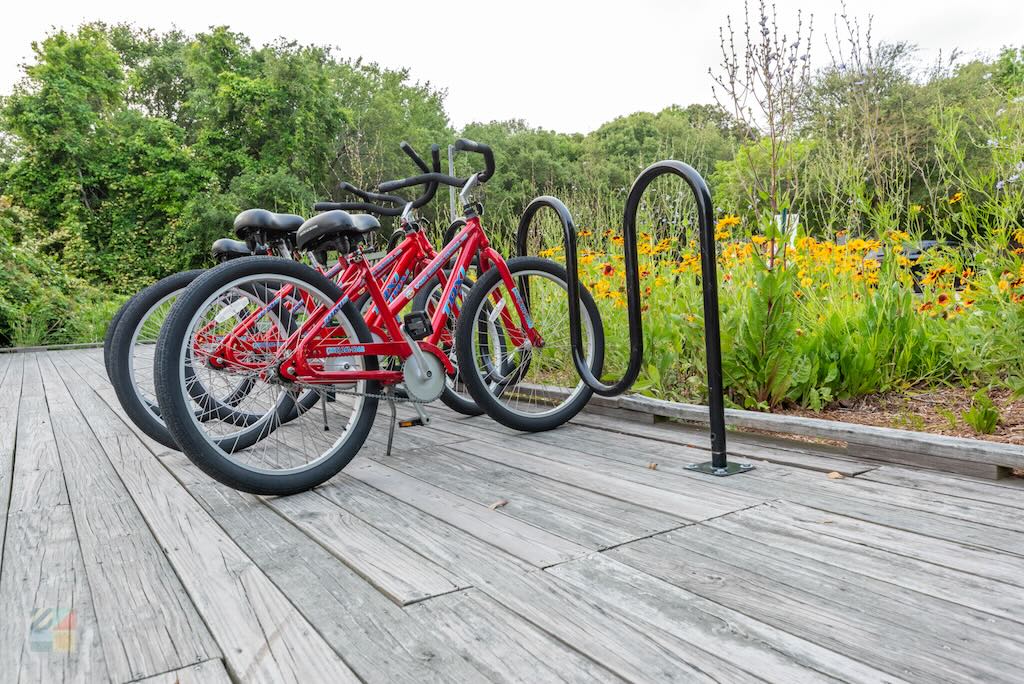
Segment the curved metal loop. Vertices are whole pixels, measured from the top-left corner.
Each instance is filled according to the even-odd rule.
[[[570,334],[574,365],[583,382],[597,394],[604,396],[620,395],[630,389],[639,375],[643,361],[643,338],[637,240],[637,216],[642,196],[649,185],[661,175],[672,174],[682,178],[693,192],[697,204],[702,276],[704,320],[712,450],[712,462],[725,464],[726,444],[718,296],[713,207],[709,188],[699,173],[690,165],[674,160],[663,160],[650,165],[635,180],[627,197],[623,222],[623,233],[626,294],[630,348],[628,366],[621,379],[611,384],[604,383],[594,376],[586,362],[582,340],[576,228],[569,210],[560,200],[551,196],[536,197],[527,207],[517,229],[517,250],[520,255],[526,255],[529,228],[535,215],[545,206],[554,210],[562,224],[568,277]]]

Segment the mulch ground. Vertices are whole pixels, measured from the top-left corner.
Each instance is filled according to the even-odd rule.
[[[818,412],[798,408],[784,409],[780,413],[870,425],[896,428],[1024,445],[1024,397],[1014,398],[1008,389],[991,389],[988,394],[1000,412],[1000,420],[994,434],[978,434],[963,418],[963,412],[970,407],[974,390],[959,388],[938,389],[915,390],[864,397],[841,404],[836,403]]]

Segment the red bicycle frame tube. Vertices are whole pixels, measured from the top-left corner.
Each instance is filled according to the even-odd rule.
[[[493,296],[496,304],[501,306],[500,315],[511,342],[517,347],[528,341],[539,348],[543,345],[505,261],[489,244],[478,217],[471,217],[461,231],[399,292],[386,294],[382,287],[382,261],[372,268],[360,255],[348,263],[339,279],[343,284],[345,295],[331,306],[317,305],[303,325],[276,349],[278,357],[285,351],[292,350],[277,371],[289,381],[311,384],[336,384],[367,380],[390,384],[401,381],[402,372],[359,370],[325,371],[310,365],[308,359],[347,358],[359,356],[396,356],[405,360],[413,353],[402,332],[399,314],[436,275],[443,286],[439,303],[431,318],[432,333],[418,343],[422,349],[438,358],[449,373],[454,371],[451,361],[438,346],[450,316],[457,313],[456,304],[457,294],[476,255],[480,274],[495,267],[512,295],[511,303],[522,325],[515,326],[508,304],[496,292]],[[347,302],[364,292],[368,292],[374,307],[366,315],[372,331],[386,341],[366,343],[353,342],[342,330],[325,323]],[[409,234],[391,254],[397,255],[394,260],[384,265],[390,274],[384,288],[401,281],[401,276],[413,270],[433,248],[420,232]],[[234,345],[248,346],[233,330],[213,356],[232,360],[231,364],[267,369],[266,363],[256,366],[235,361]],[[286,295],[287,284],[260,311],[264,312]],[[259,311],[246,319],[256,321],[262,316]],[[445,274],[445,267],[450,264],[450,274]]]

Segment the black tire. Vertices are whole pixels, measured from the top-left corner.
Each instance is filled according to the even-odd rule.
[[[115,332],[118,324],[122,316],[134,299],[135,295],[126,300],[117,311],[112,318],[106,330],[103,343],[103,350],[104,364],[108,377],[112,383],[110,360],[111,349]]]
[[[158,303],[183,290],[202,274],[202,269],[177,273],[162,279],[133,296],[121,313],[116,330],[111,338],[108,373],[119,402],[127,415],[144,433],[164,446],[177,451],[178,445],[165,427],[160,415],[159,407],[155,403],[140,395],[136,390],[131,364],[136,332],[148,314]]]
[[[117,398],[125,412],[144,433],[167,448],[178,450],[178,446],[166,428],[155,397],[141,396],[132,365],[136,343],[136,334],[156,306],[182,291],[203,274],[205,270],[194,270],[173,274],[137,293],[123,312],[111,342],[108,373]],[[241,385],[235,388],[231,395],[223,399],[211,396],[198,381],[189,387],[193,398],[200,407],[199,411],[205,420],[217,419],[243,427],[258,422],[261,416],[240,412],[234,408],[252,387]],[[308,394],[298,401],[296,411],[306,411],[318,401],[316,395]]]
[[[358,416],[350,428],[350,436],[333,454],[308,467],[285,473],[275,473],[246,467],[226,457],[220,446],[212,444],[199,429],[185,392],[181,386],[180,370],[185,360],[185,340],[197,312],[208,300],[238,278],[269,276],[270,281],[276,276],[308,283],[310,287],[335,300],[343,298],[343,292],[335,283],[309,267],[287,259],[260,256],[241,258],[212,269],[196,280],[179,298],[161,331],[156,353],[156,382],[157,396],[167,428],[186,456],[204,472],[221,483],[239,490],[259,495],[287,495],[306,491],[330,479],[350,462],[365,441],[375,418],[378,400],[371,396],[364,397]],[[358,341],[364,343],[372,342],[369,330],[351,302],[346,302],[339,314],[348,320]],[[276,406],[277,419],[282,422],[295,409],[294,401]],[[366,370],[377,370],[377,358],[364,356]],[[379,383],[366,382],[366,394],[379,394]]]
[[[405,237],[403,230],[395,229],[389,237],[386,247],[386,252],[389,253],[395,249]]]
[[[471,397],[463,396],[446,383],[440,399],[446,406],[458,413],[469,416],[481,416],[484,412]],[[430,297],[436,292],[440,285],[440,278],[435,275],[415,296],[412,305],[413,311],[427,311]],[[467,277],[463,282],[462,287],[465,291],[470,291],[475,283]],[[449,326],[452,330],[452,336],[454,340],[454,330],[457,320],[449,317]],[[452,360],[457,370],[457,359]],[[442,349],[446,354],[452,350]]]
[[[489,306],[489,293],[501,282],[501,274],[493,267],[481,276],[465,301],[456,329],[456,349],[463,381],[478,406],[496,421],[510,428],[526,432],[539,432],[556,428],[571,419],[583,409],[594,393],[585,385],[579,384],[570,399],[556,408],[541,414],[527,415],[510,410],[492,394],[491,388],[502,386],[502,392],[511,385],[506,382],[492,382],[491,386],[477,369],[473,345],[474,337],[481,334],[475,322],[479,317],[478,312]],[[599,311],[589,291],[581,287],[581,306],[584,326],[589,318],[592,334],[591,371],[600,378],[604,357],[604,332]],[[518,257],[506,261],[514,279],[527,272],[539,272],[548,274],[564,288],[567,281],[566,269],[553,261],[536,257]],[[509,375],[516,370],[506,367],[502,375]],[[528,369],[528,361],[519,368]],[[542,336],[545,330],[539,329]]]

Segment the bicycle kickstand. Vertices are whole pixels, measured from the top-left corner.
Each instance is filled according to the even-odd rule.
[[[386,452],[386,456],[390,456],[392,452],[393,439],[397,420],[397,414],[396,403],[392,393],[389,391],[387,394],[387,399],[390,409],[390,421]]]

